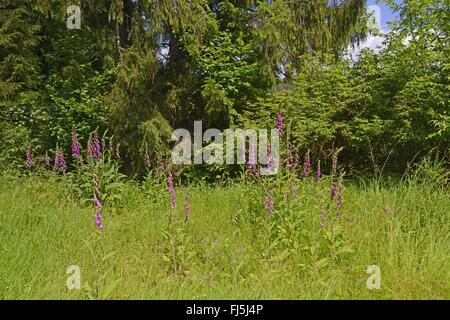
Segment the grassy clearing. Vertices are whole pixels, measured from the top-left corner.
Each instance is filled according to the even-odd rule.
[[[336,220],[335,239],[328,241],[326,232],[332,227],[320,228],[320,197],[328,198],[329,182],[298,182],[298,197],[289,196],[288,200],[276,199],[274,216],[269,217],[256,203],[261,202],[258,184],[237,184],[227,187],[202,186],[176,189],[176,210],[170,210],[169,197],[165,189],[126,183],[120,206],[106,207],[103,213],[104,232],[99,232],[94,223],[95,208],[69,197],[65,182],[53,179],[1,177],[0,185],[0,299],[298,299],[450,299],[449,219],[450,199],[446,191],[425,184],[405,183],[383,188],[374,183],[362,185],[350,184],[346,186],[341,218]],[[68,290],[66,268],[77,264],[81,270],[82,290]],[[381,270],[381,290],[368,290],[366,285],[368,265],[378,265]],[[190,219],[184,223],[185,196],[189,193]]]

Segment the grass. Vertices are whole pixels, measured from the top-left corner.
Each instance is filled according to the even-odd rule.
[[[169,196],[163,188],[127,182],[122,191],[120,204],[105,207],[103,215],[104,232],[98,231],[94,222],[95,208],[71,197],[64,182],[54,178],[45,179],[36,177],[24,178],[5,176],[0,178],[0,299],[388,299],[450,299],[449,223],[450,199],[446,191],[428,184],[405,182],[382,188],[379,183],[346,184],[342,217],[326,228],[320,228],[320,215],[324,199],[329,198],[329,182],[298,182],[298,197],[276,198],[274,215],[269,217],[261,204],[261,185],[239,183],[224,187],[194,186],[176,188],[176,210],[171,210]],[[381,271],[381,290],[369,290],[366,285],[368,265],[378,265]],[[68,290],[66,269],[72,265],[80,266],[82,290]],[[190,216],[188,222],[184,222],[185,194],[189,194]]]

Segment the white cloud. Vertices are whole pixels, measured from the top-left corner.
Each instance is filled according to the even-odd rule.
[[[367,48],[377,53],[383,48],[383,43],[384,37],[379,35],[377,36],[369,35],[365,41],[358,46],[354,48],[350,47],[349,50],[349,54],[352,59],[353,60],[357,60],[359,55],[362,50]]]

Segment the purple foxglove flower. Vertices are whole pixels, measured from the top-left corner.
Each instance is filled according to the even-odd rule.
[[[99,138],[98,133],[97,131],[96,131],[93,138],[92,145],[92,155],[98,158],[99,160],[101,157],[101,147]]]
[[[67,168],[66,161],[65,163],[63,152],[58,146],[56,151],[55,158],[55,171],[65,173],[65,172]]]
[[[190,213],[189,202],[188,198],[186,195],[185,206],[185,216],[186,222],[189,218]]]
[[[283,131],[283,119],[281,111],[279,113],[278,111],[277,124],[278,132],[280,136],[282,135]]]
[[[287,168],[292,168],[293,166],[294,161],[293,160],[293,148],[292,143],[289,143],[289,162],[287,164]]]
[[[77,135],[74,130],[73,134],[72,132],[71,146],[72,152],[72,156],[77,159],[79,159],[81,155],[80,152],[80,146]]]
[[[98,210],[96,216],[95,220],[96,222],[97,227],[101,230],[103,230],[103,225],[101,221],[102,214],[100,210]]]
[[[337,189],[336,184],[334,184],[332,185],[331,194],[331,198],[334,199],[336,195],[337,191]]]
[[[303,174],[305,178],[308,174],[311,168],[311,164],[309,154],[307,154],[305,158],[304,170]]]
[[[26,163],[28,167],[31,167],[33,163],[31,156],[31,150],[30,145],[27,145],[26,150]]]
[[[97,197],[95,192],[94,191],[93,201],[96,206],[100,209],[103,208],[103,205]]]
[[[171,206],[173,210],[175,207],[175,191],[173,185],[173,178],[171,173],[169,173],[169,175],[167,179],[167,183],[168,191],[171,195]]]
[[[273,214],[274,206],[274,201],[271,196],[264,198],[264,203],[268,211],[269,215],[271,215]]]
[[[341,208],[342,206],[342,201],[343,201],[341,192],[338,193],[338,197],[337,204],[338,208]]]

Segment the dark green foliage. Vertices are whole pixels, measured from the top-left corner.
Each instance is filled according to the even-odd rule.
[[[223,129],[230,127],[276,127],[276,112],[283,111],[287,128],[283,141],[283,156],[290,141],[294,145],[295,154],[303,156],[309,150],[313,158],[328,158],[332,151],[343,145],[343,160],[348,167],[364,169],[383,164],[389,157],[388,169],[397,169],[435,148],[445,152],[448,147],[449,133],[449,38],[448,5],[444,0],[388,2],[399,13],[401,20],[393,24],[393,31],[387,37],[387,46],[378,54],[364,52],[355,64],[343,59],[346,47],[363,39],[367,31],[364,0],[277,1],[235,0],[192,0],[172,1],[124,0],[78,1],[82,14],[82,30],[67,30],[66,11],[69,1],[42,0],[1,0],[0,6],[0,139],[2,145],[0,160],[17,168],[23,161],[26,144],[30,144],[33,155],[42,157],[46,150],[53,151],[57,143],[68,153],[72,129],[77,132],[83,145],[93,129],[108,130],[121,145],[124,172],[131,175],[145,173],[144,156],[146,149],[153,163],[168,157],[172,143],[169,136],[174,128],[192,129],[195,120],[203,120],[205,126]],[[237,170],[221,167],[206,169],[208,177],[224,176]],[[188,170],[195,176],[204,169]]]

